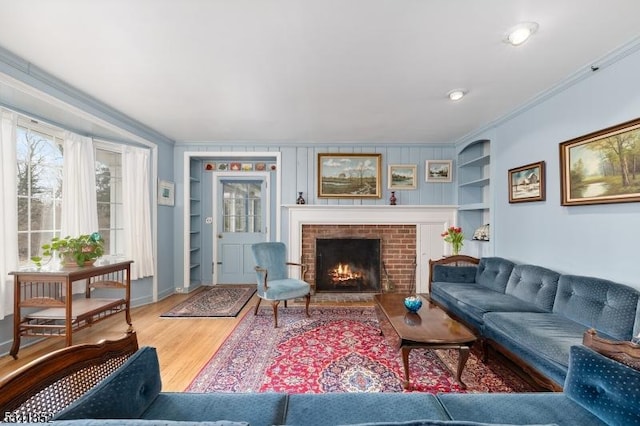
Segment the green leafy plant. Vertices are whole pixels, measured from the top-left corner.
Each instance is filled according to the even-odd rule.
[[[30,258],[38,267],[42,266],[43,257],[49,257],[49,262],[56,252],[60,258],[63,259],[63,263],[67,263],[75,261],[76,265],[82,266],[88,261],[94,260],[100,257],[104,254],[104,240],[98,232],[90,234],[84,234],[77,237],[67,236],[63,238],[57,237],[52,238],[50,243],[42,245],[43,252],[42,256],[34,256]]]

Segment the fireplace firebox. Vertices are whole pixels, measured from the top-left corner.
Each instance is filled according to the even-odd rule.
[[[316,292],[380,292],[380,277],[381,261],[380,238],[317,238],[316,243]]]

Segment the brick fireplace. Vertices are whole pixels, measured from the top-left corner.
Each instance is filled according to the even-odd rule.
[[[308,205],[284,205],[286,215],[283,239],[288,244],[289,256],[292,261],[301,261],[307,265],[308,269],[304,279],[311,284],[315,285],[315,238],[347,237],[352,238],[381,238],[381,258],[383,265],[380,276],[381,291],[390,291],[390,285],[394,287],[393,291],[409,292],[413,289],[418,292],[426,292],[428,287],[428,259],[443,257],[447,248],[440,235],[446,228],[455,224],[457,206],[387,205]]]
[[[316,277],[316,239],[350,239],[354,238],[373,239],[380,239],[380,253],[381,267],[380,280],[378,288],[383,291],[413,292],[415,288],[416,272],[416,225],[372,225],[364,224],[348,225],[302,225],[302,261],[308,268],[304,279],[310,283],[315,291]]]

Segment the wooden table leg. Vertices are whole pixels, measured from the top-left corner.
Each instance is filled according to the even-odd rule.
[[[403,387],[406,389],[410,388],[409,387],[409,355],[412,348],[410,347],[402,347],[402,357],[404,370],[405,380],[403,383]]]
[[[461,377],[464,367],[469,357],[470,353],[470,348],[467,346],[461,346],[459,349],[459,353],[458,366],[456,374],[456,379],[463,389],[466,389],[466,384],[463,383]]]

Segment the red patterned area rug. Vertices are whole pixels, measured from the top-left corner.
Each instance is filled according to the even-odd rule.
[[[278,329],[274,328],[271,308],[261,308],[257,316],[249,311],[212,358],[187,388],[186,392],[276,392],[299,393],[351,392],[402,392],[403,369],[400,353],[388,345],[382,336],[373,307],[311,307],[311,318],[306,318],[302,307],[289,307],[280,311]],[[432,351],[417,349],[410,353],[410,391],[429,392],[525,392],[534,390],[509,369],[490,360],[488,364],[483,364],[473,352],[466,365],[462,378],[469,388],[463,390],[453,377],[457,362],[457,350],[444,350]]]
[[[194,294],[184,301],[174,307],[169,311],[161,315],[161,317],[235,317],[242,309],[251,298],[256,291],[256,285],[241,285],[217,285],[208,287]]]

